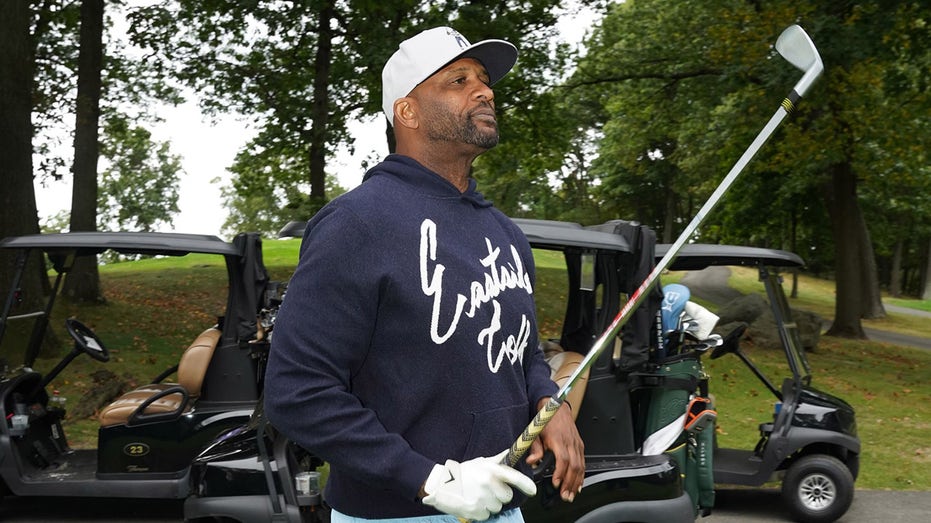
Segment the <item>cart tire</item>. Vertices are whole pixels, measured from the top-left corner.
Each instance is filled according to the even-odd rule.
[[[852,503],[854,491],[854,479],[849,469],[839,460],[833,456],[817,454],[801,458],[789,467],[782,484],[782,495],[794,520],[803,523],[828,523],[839,519],[848,509]]]

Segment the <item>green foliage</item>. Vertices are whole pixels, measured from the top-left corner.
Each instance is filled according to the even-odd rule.
[[[231,214],[225,227],[272,231],[289,219],[305,219],[330,198],[327,162],[340,146],[353,147],[345,124],[374,114],[380,124],[380,69],[399,41],[429,25],[453,24],[471,39],[505,38],[521,49],[517,68],[495,87],[502,143],[476,161],[473,171],[483,190],[507,214],[593,223],[620,217],[648,223],[666,240],[677,235],[750,142],[801,74],[778,56],[772,45],[787,25],[799,22],[811,35],[825,60],[826,72],[707,221],[700,233],[702,240],[785,247],[805,253],[810,266],[825,275],[833,271],[834,242],[824,200],[830,196],[830,173],[837,164],[849,165],[858,179],[861,205],[883,268],[895,247],[905,245],[904,268],[916,273],[922,265],[931,209],[928,199],[929,81],[929,7],[925,2],[868,0],[820,5],[788,1],[660,2],[656,0],[580,1],[570,7],[591,9],[601,17],[579,50],[560,42],[555,24],[564,10],[555,0],[525,0],[506,3],[391,1],[305,2],[210,0],[154,3],[130,9],[130,38],[148,50],[147,64],[155,79],[171,75],[197,90],[207,112],[238,111],[250,117],[259,132],[230,168],[234,178],[224,194]]]
[[[130,125],[126,120],[118,118],[108,120],[101,150],[101,155],[110,162],[100,175],[98,194],[98,229],[103,230],[155,231],[161,224],[171,224],[173,214],[178,213],[179,185],[182,170],[179,156],[170,153],[169,143],[163,142],[159,143],[151,141],[151,133],[142,127]]]
[[[913,255],[905,261],[919,268],[928,232],[928,121],[929,20],[931,9],[926,3],[867,0],[837,4],[808,4],[788,1],[662,2],[654,0],[631,0],[613,5],[586,42],[589,51],[565,86],[576,93],[579,108],[597,134],[597,154],[592,163],[597,204],[605,214],[637,219],[654,227],[668,239],[679,233],[754,137],[801,74],[778,56],[772,46],[782,28],[797,22],[809,32],[823,57],[826,72],[790,119],[760,153],[701,230],[702,240],[785,247],[804,252],[814,268],[826,272],[833,266],[833,240],[823,200],[830,195],[830,171],[838,164],[849,164],[859,180],[861,206],[880,255],[888,255],[896,243],[905,239]]]
[[[233,183],[225,195],[231,214],[226,226],[233,227],[252,219],[262,231],[295,217],[300,212],[311,212],[331,196],[325,177],[335,175],[325,165],[341,145],[353,146],[345,125],[351,120],[381,114],[381,69],[401,40],[433,25],[452,25],[473,41],[489,38],[507,39],[520,47],[520,59],[515,71],[495,87],[503,131],[519,138],[476,165],[476,176],[486,180],[504,209],[516,209],[527,203],[542,208],[535,200],[549,193],[547,173],[558,173],[565,154],[552,146],[545,150],[537,146],[555,138],[548,120],[555,98],[545,92],[563,73],[570,55],[564,45],[555,44],[558,0],[523,0],[504,3],[470,2],[430,2],[406,0],[329,2],[240,2],[230,0],[157,2],[130,12],[132,40],[152,52],[150,60],[162,72],[174,71],[179,80],[197,89],[207,112],[234,110],[253,117],[259,133],[232,165]],[[539,190],[526,197],[524,187],[530,178]],[[568,143],[572,128],[565,129],[559,143]],[[527,160],[518,168],[508,162],[515,157]],[[582,178],[575,186],[584,187],[588,179]],[[585,0],[579,4],[599,4],[594,0]]]
[[[230,170],[234,177],[225,197],[231,213],[225,225],[227,229],[252,222],[250,228],[269,231],[299,213],[318,208],[326,199],[326,161],[341,143],[350,142],[345,124],[367,111],[375,113],[379,105],[369,95],[369,87],[381,73],[372,70],[373,61],[386,58],[387,46],[378,44],[396,31],[398,14],[408,9],[410,2],[245,2],[217,0],[207,2],[183,0],[150,5],[136,9],[130,15],[132,40],[150,51],[157,67],[198,91],[203,109],[212,114],[230,110],[253,118],[259,133],[238,156]]]
[[[63,142],[63,137],[71,135],[63,131],[68,130],[67,115],[73,114],[76,92],[79,18],[79,3],[62,0],[41,3],[31,2],[32,20],[30,35],[34,53],[34,63],[32,109],[35,138],[33,142],[36,155],[35,170],[40,180],[45,181],[62,179],[67,168],[66,161],[55,153],[59,148],[69,145]]]
[[[745,2],[736,1],[697,5],[688,2],[662,6],[650,1],[634,1],[614,5],[588,42],[590,51],[568,83],[590,104],[601,104],[603,131],[593,169],[601,181],[602,205],[618,216],[627,216],[651,225],[668,239],[688,222],[698,205],[704,200],[757,129],[744,123],[749,119],[755,127],[769,115],[755,107],[764,93],[759,84],[773,68],[771,45],[780,28]],[[748,31],[751,21],[759,27]]]
[[[560,4],[553,2],[528,3],[527,9],[541,14],[525,23],[523,34],[510,32],[507,25],[497,30],[475,28],[480,37],[508,39],[517,45],[520,53],[517,65],[512,73],[494,87],[502,142],[497,147],[479,157],[474,164],[474,175],[480,182],[481,189],[506,213],[513,216],[531,216],[539,218],[591,221],[599,216],[599,210],[590,193],[595,182],[589,170],[591,115],[581,109],[568,97],[573,94],[559,85],[579,56],[579,51],[560,39],[556,26],[557,18],[585,8],[597,13],[604,9],[603,2],[584,1],[575,3],[570,8],[554,9]],[[501,13],[502,23],[515,13],[506,11]]]
[[[40,221],[40,232],[44,234],[67,232],[70,228],[70,211],[62,210],[55,214]]]
[[[36,167],[37,177],[44,182],[63,179],[70,165],[60,151],[72,145],[67,141],[73,131],[71,116],[75,111],[80,1],[74,0],[53,0],[44,2],[31,2],[32,16],[31,37],[35,52],[35,67],[33,97],[34,146],[37,160]],[[176,104],[180,101],[177,89],[166,82],[166,77],[151,67],[152,61],[137,58],[128,49],[118,29],[114,27],[114,16],[125,4],[121,0],[107,3],[105,14],[105,28],[104,67],[101,72],[102,80],[101,112],[105,114],[137,120],[158,120],[150,111],[153,100]]]
[[[231,170],[240,172],[233,180],[232,186],[222,188],[221,192],[225,206],[229,213],[223,225],[223,233],[230,235],[243,231],[254,231],[273,236],[291,220],[305,221],[326,204],[329,199],[318,199],[308,196],[308,184],[302,180],[295,179],[289,180],[289,175],[300,171],[290,170],[287,158],[282,158],[281,171],[270,167],[254,171],[247,171],[244,166],[251,164],[252,158],[242,158],[243,162],[237,162]],[[326,193],[333,199],[347,190],[340,186],[335,178],[327,176]],[[276,174],[283,175],[276,178]]]

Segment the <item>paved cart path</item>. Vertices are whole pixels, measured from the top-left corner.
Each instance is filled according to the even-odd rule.
[[[850,510],[836,523],[924,523],[931,520],[931,491],[904,491],[856,490]],[[716,493],[715,507],[711,516],[699,519],[697,523],[756,523],[787,522],[791,521],[778,489],[736,489],[719,489]]]

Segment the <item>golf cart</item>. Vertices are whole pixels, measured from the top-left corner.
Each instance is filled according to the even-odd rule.
[[[79,232],[11,237],[0,240],[0,248],[16,253],[14,275],[0,313],[0,349],[10,349],[3,357],[23,349],[22,364],[0,364],[0,403],[6,420],[0,424],[0,491],[19,496],[62,496],[183,499],[190,493],[190,461],[219,434],[248,421],[260,393],[263,358],[268,346],[260,316],[275,301],[261,255],[261,241],[256,234],[239,234],[231,244],[213,236],[167,233]],[[99,410],[97,448],[71,449],[62,424],[67,412],[49,385],[77,358],[90,357],[104,364],[110,359],[106,332],[99,335],[77,318],[67,318],[63,322],[74,348],[45,374],[35,368],[43,340],[54,319],[65,316],[52,310],[64,280],[81,257],[94,257],[108,250],[125,255],[178,256],[197,253],[222,257],[227,273],[226,313],[207,324],[175,365],[149,383],[127,392]],[[20,284],[29,258],[37,256],[56,273],[50,296],[42,310],[24,310]],[[165,381],[176,373],[176,383]]]
[[[763,420],[759,427],[760,437],[754,449],[714,448],[713,464],[715,484],[758,486],[770,481],[781,480],[783,497],[792,516],[799,521],[817,523],[834,521],[843,515],[851,504],[859,465],[860,442],[857,436],[854,408],[841,399],[811,387],[811,371],[777,269],[802,267],[803,261],[796,255],[785,251],[734,246],[693,244],[685,246],[670,269],[677,270],[699,270],[712,266],[743,266],[756,268],[767,295],[790,373],[779,386],[770,381],[740,348],[739,343],[746,326],[741,326],[724,337],[721,344],[713,348],[709,358],[716,359],[729,354],[736,355],[774,396],[776,402],[772,419]],[[657,257],[662,256],[669,246],[657,245]],[[718,395],[737,392],[718,390]]]
[[[633,522],[694,522],[697,508],[683,488],[682,471],[674,458],[664,453],[646,456],[638,452],[628,372],[647,361],[655,313],[646,308],[636,314],[620,337],[624,341],[615,354],[605,353],[588,374],[583,400],[573,405],[578,411],[577,424],[586,448],[586,480],[574,503],[564,503],[551,483],[552,467],[543,464],[536,471],[538,494],[521,506],[526,521]],[[315,478],[323,462],[276,431],[267,421],[259,407],[249,423],[224,434],[195,460],[192,473],[195,493],[185,501],[185,521],[231,520],[236,521],[328,521],[329,511]],[[620,308],[624,295],[632,292],[652,266],[655,237],[648,228],[625,222],[612,222],[602,231],[566,222],[535,220],[515,220],[536,250],[550,252],[548,260],[558,267],[539,268],[535,292],[558,292],[566,298],[566,310],[544,315],[547,323],[562,325],[548,328],[540,337],[567,353],[584,353]],[[292,223],[279,235],[301,237],[303,223]]]

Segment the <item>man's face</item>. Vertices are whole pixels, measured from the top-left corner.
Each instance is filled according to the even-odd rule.
[[[449,142],[466,144],[486,150],[498,144],[498,131],[494,108],[494,93],[488,85],[489,79],[487,72],[480,62],[471,58],[463,58],[452,63],[435,73],[416,88],[409,96],[417,99],[421,113],[420,121],[424,128],[429,139],[436,142]]]

